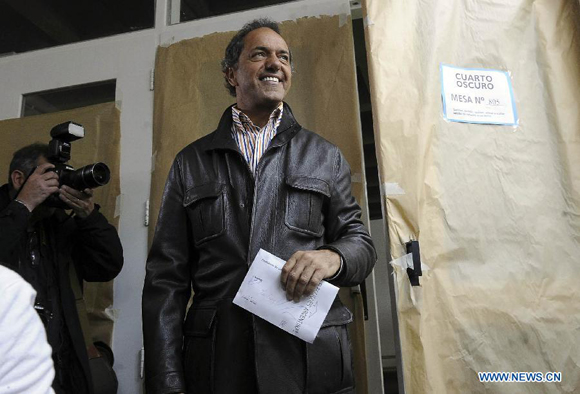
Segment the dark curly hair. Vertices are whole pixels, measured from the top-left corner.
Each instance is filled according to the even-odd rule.
[[[37,161],[41,156],[48,157],[49,153],[49,149],[47,144],[39,143],[34,143],[20,149],[14,153],[9,168],[9,173],[8,180],[10,187],[13,187],[11,175],[15,170],[21,170],[27,177],[36,166]]]
[[[244,25],[236,34],[232,39],[226,48],[224,58],[221,62],[222,71],[224,74],[225,86],[233,97],[236,97],[235,87],[231,86],[228,81],[226,71],[227,73],[228,68],[236,68],[238,64],[239,59],[244,47],[244,37],[252,31],[261,28],[268,28],[280,35],[280,30],[277,23],[267,18],[261,18],[252,21]],[[290,61],[292,60],[290,52]]]

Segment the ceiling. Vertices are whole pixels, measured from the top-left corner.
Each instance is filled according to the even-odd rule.
[[[104,37],[153,27],[155,18],[155,0],[0,0],[0,56],[2,56]],[[180,18],[182,22],[294,1],[295,0],[181,0],[181,13]]]
[[[180,18],[181,22],[197,19],[237,12],[278,4],[290,2],[296,0],[223,0],[219,1],[203,0],[181,0],[181,13]]]
[[[22,0],[0,0],[0,56],[40,49],[154,27],[154,0]]]

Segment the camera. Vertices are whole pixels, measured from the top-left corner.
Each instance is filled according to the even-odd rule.
[[[76,170],[71,166],[67,164],[71,157],[71,142],[83,138],[85,133],[84,128],[82,125],[69,121],[58,125],[52,128],[50,134],[52,138],[49,144],[49,151],[47,160],[55,166],[52,170],[58,174],[59,178],[59,186],[66,185],[80,191],[86,188],[95,188],[107,184],[110,179],[110,171],[107,165],[101,162],[90,164]],[[71,208],[60,200],[57,193],[48,197],[45,203],[47,206],[65,209]]]

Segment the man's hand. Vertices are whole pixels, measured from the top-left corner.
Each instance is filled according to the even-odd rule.
[[[78,216],[83,219],[90,215],[94,209],[93,194],[93,190],[88,188],[83,190],[82,192],[65,185],[60,188],[60,199],[66,203],[75,213]]]
[[[32,211],[52,194],[58,191],[59,182],[57,173],[49,170],[55,167],[51,163],[46,163],[38,166],[35,170],[29,177],[22,187],[17,198],[24,203]]]
[[[322,249],[324,250],[306,251],[298,251],[291,256],[282,269],[281,280],[282,286],[286,291],[287,299],[298,302],[303,295],[309,296],[316,288],[322,279],[331,277],[337,273],[340,267],[340,255],[333,251]]]

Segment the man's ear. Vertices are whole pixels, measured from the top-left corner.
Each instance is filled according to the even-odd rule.
[[[25,181],[26,180],[26,176],[22,171],[18,170],[14,170],[10,175],[13,187],[15,190],[19,190]]]
[[[234,87],[238,86],[236,75],[235,71],[233,67],[228,67],[225,73],[226,78],[229,84]]]

